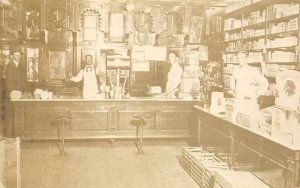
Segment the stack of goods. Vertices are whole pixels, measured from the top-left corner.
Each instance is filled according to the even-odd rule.
[[[276,77],[276,76],[278,72],[288,70],[292,70],[296,69],[296,65],[294,65],[286,63],[287,64],[266,64],[266,76],[272,77]]]
[[[200,79],[200,101],[204,102],[206,104],[210,104],[211,96],[211,92],[216,91],[221,91],[223,87],[223,82],[221,70],[221,63],[214,61],[210,61],[207,63],[202,63],[200,69],[201,67],[202,75],[203,75]]]
[[[182,150],[182,165],[183,167],[186,171],[195,181],[200,187],[213,187],[214,185],[214,175],[215,171],[220,170],[227,170],[229,169],[228,165],[212,153],[205,151],[198,147],[183,147]]]
[[[235,110],[234,102],[234,98],[225,98],[225,119],[232,121],[233,121],[233,114]]]
[[[296,46],[298,41],[298,38],[294,36],[289,36],[285,37],[272,39],[267,39],[267,46],[265,47],[270,48],[274,48],[287,47]]]
[[[251,5],[251,3],[254,3],[254,0],[253,2],[250,0],[246,0],[242,1],[237,1],[236,3],[232,3],[231,5],[226,7],[225,12],[226,13],[232,12],[238,9]],[[255,0],[255,2],[259,1],[260,0]]]
[[[226,170],[226,171],[219,170],[215,172],[215,184],[214,188],[251,188],[255,187],[260,188],[269,188],[269,186],[267,185],[258,178],[249,172],[241,171],[230,171]]]
[[[275,106],[272,117],[272,128],[271,132],[272,136],[286,143],[296,145],[300,145],[300,138],[299,134],[300,130],[300,111],[299,107],[300,91],[300,86],[299,82],[300,78],[300,73],[297,71],[291,70],[287,70],[279,73],[276,78],[276,82],[278,90],[278,98],[275,99]]]
[[[266,12],[264,8],[263,10],[259,11],[255,11],[251,12],[250,13],[248,17],[243,18],[243,26],[253,25],[253,24],[265,22],[265,16]]]
[[[299,6],[298,2],[297,4],[290,3],[292,4],[277,4],[269,5],[267,8],[268,16],[267,14],[268,20],[270,20],[285,17],[296,14],[300,13],[299,12]]]

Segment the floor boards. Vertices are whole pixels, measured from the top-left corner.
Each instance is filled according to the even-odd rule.
[[[116,188],[194,188],[198,187],[195,183],[182,168],[177,160],[177,156],[181,154],[181,143],[148,143],[144,145],[144,155],[138,155],[137,150],[132,142],[117,142],[113,145],[103,142],[68,142],[66,150],[67,155],[63,156],[59,156],[58,150],[54,143],[22,143],[21,148],[21,160],[22,188]]]

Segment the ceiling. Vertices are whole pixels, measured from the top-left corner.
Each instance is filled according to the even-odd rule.
[[[178,5],[190,4],[203,5],[217,6],[224,7],[229,5],[235,2],[239,2],[244,0],[146,0],[148,1],[142,0],[126,0],[124,1],[138,2],[142,2],[155,3],[166,4],[173,3],[171,4],[178,3]]]

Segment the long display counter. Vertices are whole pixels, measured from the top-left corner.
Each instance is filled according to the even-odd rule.
[[[65,131],[66,138],[73,139],[80,139],[105,138],[109,139],[122,138],[134,138],[136,133],[136,128],[132,123],[135,115],[149,115],[152,117],[144,128],[144,138],[174,138],[178,137],[183,138],[190,137],[190,129],[193,123],[192,113],[195,102],[191,100],[171,99],[141,98],[135,98],[133,99],[127,99],[117,100],[113,99],[97,100],[67,99],[40,100],[28,99],[23,99],[12,101],[14,109],[14,136],[18,136],[24,139],[52,139],[57,138],[56,126],[52,126],[57,122],[56,118],[61,116],[72,117],[66,126]]]
[[[286,143],[271,136],[263,133],[231,122],[218,115],[212,114],[208,110],[201,107],[202,106],[195,105],[194,108],[197,115],[198,126],[197,141],[200,146],[206,147],[204,141],[205,143],[208,139],[210,143],[214,142],[214,138],[206,136],[212,134],[207,132],[215,132],[219,136],[215,140],[219,139],[219,137],[223,137],[226,143],[224,144],[228,146],[228,162],[231,167],[235,170],[236,162],[236,147],[240,146],[247,149],[246,150],[253,152],[284,169],[286,173],[284,187],[289,188],[295,188],[300,186],[300,146]]]

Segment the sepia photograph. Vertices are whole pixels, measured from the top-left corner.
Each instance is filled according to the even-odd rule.
[[[0,188],[300,188],[300,0],[0,0]]]

